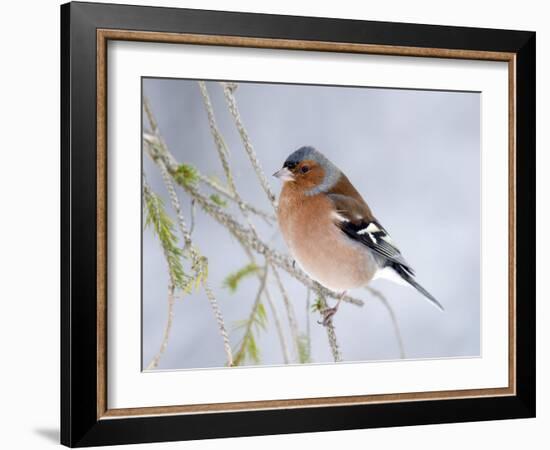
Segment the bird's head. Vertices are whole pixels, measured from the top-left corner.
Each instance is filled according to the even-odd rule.
[[[335,185],[341,175],[341,171],[320,152],[311,146],[304,146],[290,154],[284,163],[282,168],[272,175],[280,179],[285,183],[292,183],[293,186],[301,190],[307,195],[314,195],[319,193],[326,192]]]

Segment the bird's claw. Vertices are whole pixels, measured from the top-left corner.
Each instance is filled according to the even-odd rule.
[[[327,326],[332,322],[333,317],[336,313],[338,309],[337,307],[333,307],[331,308],[325,308],[321,313],[323,317],[323,321],[317,321],[318,324],[321,324],[326,327]]]

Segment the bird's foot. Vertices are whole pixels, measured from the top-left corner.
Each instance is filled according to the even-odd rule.
[[[337,306],[330,308],[326,308],[321,311],[321,314],[323,318],[322,320],[316,323],[321,324],[326,327],[327,326],[332,322],[333,317],[336,313],[338,309],[338,304]]]
[[[319,324],[321,324],[326,327],[327,326],[332,323],[333,316],[335,315],[338,310],[340,304],[347,291],[345,291],[341,293],[341,294],[338,298],[338,300],[335,306],[331,308],[331,307],[324,308],[324,309],[320,311],[321,315],[322,315],[323,319],[322,321],[318,321]]]

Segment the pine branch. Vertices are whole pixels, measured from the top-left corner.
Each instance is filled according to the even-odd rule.
[[[173,223],[165,210],[163,201],[154,193],[150,189],[147,183],[144,180],[143,189],[143,193],[145,213],[145,227],[152,226],[154,232],[159,239],[164,255],[168,267],[168,271],[173,285],[185,292],[189,292],[193,283],[193,278],[185,273],[181,260],[183,253],[178,244],[178,240],[174,232]]]
[[[171,178],[165,165],[161,163],[160,169],[174,209],[178,219],[178,224],[185,243],[185,248],[189,251],[192,261],[192,267],[195,273],[196,285],[202,285],[212,308],[218,327],[220,334],[222,337],[227,360],[227,366],[233,366],[233,358],[229,339],[222,314],[214,294],[207,283],[208,263],[206,258],[200,255],[198,251],[194,246],[182,213],[180,204]]]
[[[237,204],[239,208],[241,208],[261,218],[271,225],[276,220],[274,215],[267,212],[237,197],[230,192],[218,182],[210,177],[204,175],[195,167],[185,164],[181,164],[183,179],[187,182],[195,183],[198,181],[204,184],[225,198]],[[164,145],[158,137],[149,133],[145,132],[143,134],[143,139],[146,145],[156,147],[154,146],[160,147]]]
[[[199,81],[198,83],[205,107],[207,113],[209,126],[216,145],[217,152],[223,168],[230,191],[236,198],[239,198],[230,166],[228,161],[229,155],[229,150],[222,135],[219,130],[216,121],[210,98],[204,81]]]
[[[281,348],[283,359],[284,364],[288,364],[290,360],[288,349],[279,317],[275,306],[272,300],[268,287],[266,282],[264,290],[265,297],[270,308],[273,316],[274,322],[278,337]],[[255,258],[250,249],[245,246],[241,244],[243,250],[247,255],[250,260],[250,264],[257,266]],[[255,271],[255,274],[261,283],[262,276],[259,271]]]
[[[155,224],[154,228],[163,248],[163,252],[168,266],[169,281],[167,303],[167,318],[160,347],[158,351],[147,366],[146,370],[154,370],[158,365],[162,356],[166,350],[172,327],[174,315],[175,293],[176,284],[185,291],[192,280],[184,274],[180,259],[181,255],[181,250],[176,246],[177,239],[172,231],[172,223],[164,211],[162,201],[152,192],[144,178],[143,185],[144,205],[146,209],[147,223]]]
[[[285,271],[305,286],[321,293],[327,297],[338,299],[340,295],[325,288],[311,279],[295,265],[293,259],[270,247],[260,239],[254,237],[251,231],[242,226],[240,222],[229,213],[213,203],[201,192],[197,186],[190,186],[180,182],[177,176],[178,163],[165,145],[158,144],[145,146],[154,163],[165,164],[169,172],[177,183],[191,196],[202,209],[230,232],[239,241],[259,254],[266,257],[279,268]],[[359,306],[364,306],[364,301],[347,295],[342,298],[342,301]]]
[[[257,364],[260,362],[260,355],[259,350],[256,344],[256,338],[253,332],[257,332],[261,329],[265,330],[267,323],[266,314],[261,299],[265,289],[268,272],[267,265],[263,267],[260,283],[252,309],[248,319],[239,323],[236,328],[244,328],[244,333],[238,349],[235,353],[234,365],[240,365],[247,359]]]
[[[161,161],[157,163],[160,170],[173,207],[176,213],[178,226],[184,240],[184,249],[190,256],[192,263],[192,269],[195,275],[194,281],[196,286],[202,285],[213,311],[222,338],[228,366],[233,366],[233,358],[230,344],[223,317],[215,296],[207,283],[208,263],[207,259],[200,254],[193,244],[191,236],[184,219],[179,201],[172,182],[172,176],[169,172],[166,165]],[[198,179],[193,168],[181,164],[177,171],[177,178],[181,184],[188,186],[194,186]],[[148,101],[144,98],[144,107],[150,124],[154,134],[154,140],[160,147],[165,147],[165,143],[159,135],[158,126],[150,108]],[[165,333],[165,337],[161,346],[161,350],[158,354],[157,364],[167,345],[169,333]],[[170,326],[173,316],[173,306],[169,311],[169,320]]]

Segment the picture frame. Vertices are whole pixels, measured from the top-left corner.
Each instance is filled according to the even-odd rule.
[[[275,434],[535,417],[535,82],[535,36],[533,32],[212,11],[73,2],[61,6],[61,396],[61,443],[72,447]],[[179,44],[292,51],[298,54],[309,51],[330,53],[506,62],[508,69],[508,276],[508,386],[493,388],[271,400],[209,403],[201,405],[152,405],[142,408],[110,409],[107,400],[108,367],[107,248],[107,180],[108,126],[107,43],[114,41],[151,42],[169,45]]]

